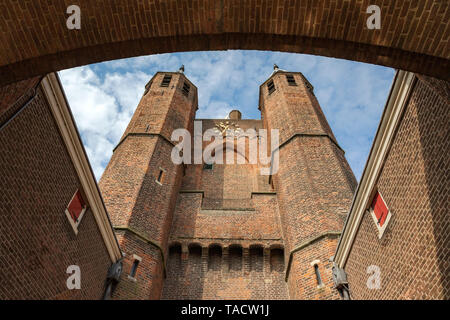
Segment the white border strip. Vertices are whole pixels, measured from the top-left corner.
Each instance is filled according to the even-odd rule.
[[[380,226],[377,218],[373,208],[370,206],[368,210],[371,215],[379,233],[378,236],[379,239],[381,239],[388,225],[392,215],[391,212],[388,207],[386,202],[383,197],[380,191],[378,189],[378,194],[379,194],[384,204],[388,210],[387,216],[383,224],[383,226]]]
[[[67,207],[65,211],[65,212],[70,224],[72,227],[76,236],[78,233],[78,226],[81,222],[82,219],[84,215],[87,210],[87,206],[85,203],[85,206],[79,216],[76,222],[74,221],[72,216],[69,211]],[[74,199],[79,189],[77,189],[77,190],[72,197],[73,198],[69,201],[68,205],[70,205]]]
[[[363,216],[370,203],[374,188],[391,144],[403,110],[407,101],[416,78],[414,73],[398,70],[384,111],[362,176],[354,197],[350,211],[334,257],[334,260],[340,268],[344,268]]]
[[[82,211],[80,215],[79,214],[78,222],[74,222],[72,217],[68,209],[65,210],[66,217],[68,218],[69,222],[73,229],[76,236],[78,233],[78,226],[80,223],[83,216],[86,211],[86,206]]]
[[[94,216],[112,262],[116,262],[122,255],[118,244],[99,190],[83,147],[63,92],[56,74],[52,73],[47,75],[42,79],[41,86],[52,111],[55,120],[79,178],[89,205]]]

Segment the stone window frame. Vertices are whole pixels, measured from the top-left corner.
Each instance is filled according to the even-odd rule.
[[[130,270],[130,274],[128,274],[128,279],[134,282],[137,282],[137,278],[136,277],[137,271],[139,267],[139,265],[142,261],[142,258],[139,256],[135,254],[133,254],[133,261],[132,266]],[[134,276],[131,275],[132,270],[133,272],[133,268],[135,264],[136,263],[136,266],[134,270]],[[135,262],[137,261],[137,263]]]
[[[322,278],[319,268],[319,266],[320,260],[317,259],[313,261],[309,264],[314,268],[314,273],[316,278],[317,288],[318,289],[320,289],[324,287],[325,285]]]
[[[287,74],[285,75],[289,86],[297,86],[297,84],[295,78],[293,74]]]
[[[387,203],[379,190],[376,190],[373,195],[372,198],[371,204],[367,210],[370,214],[378,231],[378,239],[381,239],[383,236],[390,221],[392,215]],[[373,199],[377,193],[379,194],[386,207],[388,210],[387,216],[382,226],[379,225],[378,220],[374,211],[372,207],[372,203]]]
[[[160,87],[169,87],[172,80],[172,75],[170,74],[165,74],[162,81],[161,82]]]
[[[273,79],[271,79],[267,84],[268,94],[271,95],[275,90],[276,92],[276,89],[275,84]]]
[[[164,181],[165,176],[167,172],[166,171],[164,168],[159,167],[159,172],[157,178],[155,180],[156,183],[162,186]]]
[[[84,193],[81,188],[78,188],[74,193],[65,210],[65,214],[68,219],[71,226],[76,236],[78,233],[78,227],[82,220],[89,206],[84,195]],[[78,193],[80,194],[84,202],[84,206],[76,221],[74,221],[72,216],[69,211],[69,207],[75,197]]]
[[[182,92],[184,96],[189,97],[191,87],[189,83],[186,80],[183,84],[182,88]]]

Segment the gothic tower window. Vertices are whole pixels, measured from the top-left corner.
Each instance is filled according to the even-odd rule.
[[[139,264],[142,260],[142,258],[134,254],[133,257],[133,262],[131,266],[130,272],[128,278],[134,281],[136,281],[136,274]]]
[[[314,267],[316,278],[316,279],[318,286],[321,286],[322,285],[322,281],[319,269],[317,264],[315,264]]]
[[[162,185],[164,178],[165,174],[165,170],[161,168],[160,168],[157,179],[156,180],[157,183],[161,185]]]
[[[162,81],[160,86],[163,87],[168,87],[171,81],[172,77],[172,75],[165,75]]]
[[[130,273],[130,277],[134,278],[136,274],[137,269],[139,264],[139,260],[135,259],[137,260],[134,260]]]
[[[318,288],[320,288],[324,286],[321,276],[318,264],[319,264],[320,261],[318,260],[313,260],[315,261],[311,262],[311,266],[313,266],[315,275],[316,281]]]
[[[183,94],[187,97],[189,96],[190,86],[187,82],[184,82],[182,90]]]
[[[290,86],[297,86],[296,82],[293,75],[291,74],[290,74],[286,75],[286,77],[287,81]]]
[[[271,80],[267,83],[267,87],[268,89],[269,95],[273,93],[275,90],[275,88],[273,80]]]

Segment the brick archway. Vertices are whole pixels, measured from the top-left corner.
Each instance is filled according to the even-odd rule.
[[[301,1],[261,0],[243,1],[237,0],[147,1],[131,0],[63,1],[37,0],[33,1],[7,1],[0,4],[0,85],[20,80],[48,72],[108,60],[150,54],[181,51],[240,49],[274,50],[313,54],[347,59],[383,65],[421,73],[448,80],[450,65],[449,34],[450,13],[446,1],[430,0],[404,1],[360,0],[319,0]],[[66,27],[67,7],[77,3],[81,9],[81,30],[70,30]],[[370,30],[366,27],[367,7],[374,4],[381,7],[381,30]]]

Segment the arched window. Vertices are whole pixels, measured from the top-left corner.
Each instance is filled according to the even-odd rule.
[[[323,284],[319,268],[319,260],[315,260],[310,264],[313,266],[316,279],[316,282],[318,287],[322,287],[323,285]]]
[[[283,272],[284,270],[284,250],[281,248],[272,248],[270,254],[270,259],[271,271],[279,272]]]
[[[177,270],[180,267],[181,263],[181,253],[182,251],[181,244],[177,243],[173,244],[169,247],[168,267],[169,271],[173,270]]]
[[[218,245],[211,245],[208,250],[208,270],[216,271],[220,271],[221,270],[222,260],[222,248]]]
[[[231,245],[229,249],[229,269],[232,271],[237,271],[242,270],[242,247],[239,245]]]
[[[251,246],[249,251],[250,261],[250,271],[254,271],[258,272],[263,271],[263,266],[264,262],[263,255],[263,247],[259,245],[254,245],[256,246]]]

